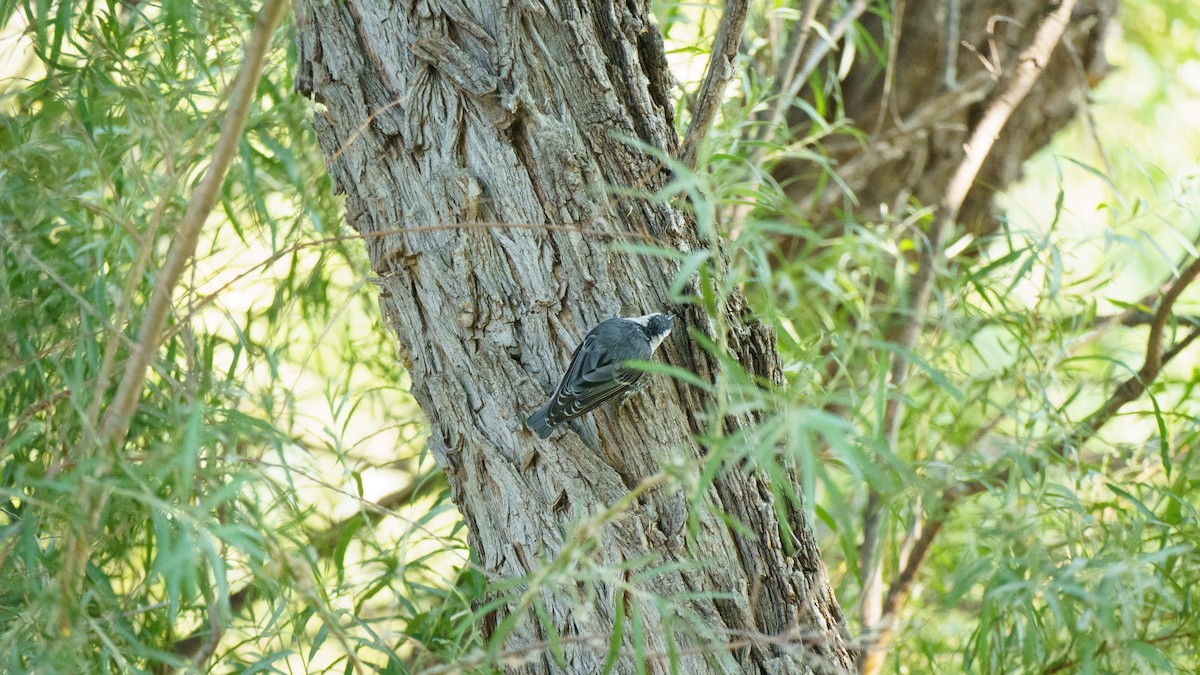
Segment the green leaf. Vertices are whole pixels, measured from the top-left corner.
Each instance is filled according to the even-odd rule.
[[[603,675],[610,675],[617,665],[623,641],[626,610],[624,598],[625,591],[618,585],[613,589],[614,601],[614,622],[613,631],[610,637],[609,646],[603,671]]]
[[[706,382],[694,373],[683,368],[662,362],[654,361],[631,360],[626,362],[627,366],[649,373],[666,375],[710,393],[713,391],[712,385]]]

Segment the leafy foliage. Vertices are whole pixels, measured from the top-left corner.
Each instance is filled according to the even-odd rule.
[[[552,655],[562,646],[540,598],[572,596],[579,581],[612,582],[617,633],[597,641],[612,666],[627,634],[643,665],[648,654],[640,616],[624,611],[627,594],[651,594],[654,560],[612,570],[596,564],[597,528],[625,508],[621,503],[564,533],[571,544],[528,578],[488,587],[466,552],[463,527],[421,446],[423,426],[376,310],[362,246],[347,234],[301,100],[288,92],[294,65],[288,35],[280,33],[217,215],[212,218],[125,443],[114,450],[97,442],[97,428],[133,344],[158,264],[213,148],[218,111],[254,14],[250,3],[0,3],[6,33],[23,55],[0,85],[0,304],[7,327],[0,342],[0,657],[9,672],[125,671],[160,666],[281,671],[489,669],[513,656],[502,649],[516,622],[501,615],[485,643],[479,626],[505,604],[542,615]],[[809,125],[792,131],[770,121],[787,57],[778,32],[801,18],[792,3],[762,3],[750,23],[738,83],[694,173],[674,164],[670,189],[636,198],[673,200],[722,242],[728,269],[706,250],[684,257],[674,291],[720,320],[724,294],[743,288],[758,318],[776,328],[789,387],[765,388],[730,361],[714,388],[724,412],[764,414],[754,436],[726,437],[716,424],[701,441],[709,452],[699,481],[678,486],[683,473],[668,465],[644,489],[670,483],[691,496],[691,517],[727,518],[703,498],[719,472],[751,467],[770,477],[781,503],[814,515],[825,561],[843,608],[859,600],[863,506],[870,490],[883,499],[885,578],[894,580],[911,552],[913,524],[941,512],[947,492],[976,481],[985,488],[954,504],[920,572],[893,654],[895,671],[1172,671],[1191,664],[1200,645],[1192,589],[1199,583],[1196,367],[1195,349],[1181,353],[1143,395],[1092,436],[1081,422],[1141,367],[1152,306],[1142,301],[1197,253],[1196,130],[1182,122],[1169,134],[1138,121],[1196,104],[1199,18],[1191,2],[1127,5],[1122,49],[1131,64],[1097,93],[1093,134],[1080,125],[1029,165],[1029,180],[1003,197],[1007,218],[999,232],[939,267],[931,319],[912,354],[912,378],[902,392],[887,389],[892,329],[930,211],[919,203],[875,221],[849,207],[838,224],[810,222],[770,173],[785,158],[810,161],[824,190],[838,189],[837,168],[824,157],[825,142],[865,137],[840,111],[838,80],[854,57],[885,66],[887,47],[852,29],[848,48],[810,77]],[[655,12],[678,70],[705,56],[716,14],[705,8],[659,2]],[[713,640],[698,617],[676,616],[671,596],[654,596],[661,615],[674,617],[670,647]],[[1196,324],[1194,293],[1188,292],[1167,329],[1167,345],[1183,339]],[[884,407],[898,395],[907,407],[896,449],[885,443]],[[778,244],[785,236],[802,244],[786,257]],[[685,295],[694,276],[709,293]]]
[[[215,142],[219,109],[254,17],[252,3],[138,5],[67,3],[5,8],[6,37],[30,54],[6,84],[0,121],[0,306],[8,328],[0,340],[0,538],[0,651],[6,672],[123,672],[156,663],[184,667],[206,649],[234,669],[276,669],[289,662],[331,669],[372,655],[403,661],[383,634],[411,623],[419,636],[462,596],[452,584],[453,560],[464,555],[460,532],[437,477],[410,485],[431,463],[420,455],[421,418],[407,395],[369,288],[364,254],[342,234],[341,205],[334,196],[308,122],[309,107],[290,92],[289,36],[281,33],[235,162],[185,287],[176,297],[175,315],[124,444],[112,451],[97,442],[97,429],[133,344],[158,266]],[[407,500],[384,510],[404,525],[379,527],[378,518],[361,516],[334,532],[334,544],[315,548],[326,528],[362,507],[367,497],[401,488],[421,505],[411,516]],[[212,625],[227,633],[218,643]]]

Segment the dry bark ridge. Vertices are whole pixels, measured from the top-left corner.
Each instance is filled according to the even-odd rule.
[[[474,222],[544,223],[620,233],[644,232],[663,245],[687,252],[706,248],[690,218],[669,204],[605,197],[603,185],[661,187],[668,178],[654,157],[619,140],[622,135],[672,155],[678,151],[662,44],[645,4],[410,1],[391,8],[380,2],[298,1],[299,91],[325,106],[314,122],[336,186],[347,195],[348,220],[360,233]],[[538,442],[521,422],[553,385],[577,340],[603,318],[668,309],[669,286],[677,268],[668,261],[614,251],[602,238],[559,230],[461,228],[365,237],[383,306],[431,428],[429,447],[445,471],[482,569],[493,580],[521,578],[564,550],[574,523],[607,509],[670,460],[697,466],[703,454],[692,435],[704,428],[704,393],[660,376],[626,413],[597,412],[583,422],[599,442],[596,453],[571,431]],[[697,514],[699,525],[685,547],[686,499],[675,487],[647,491],[625,517],[600,529],[593,557],[610,570],[650,554],[658,563],[702,562],[657,574],[650,581],[656,594],[686,596],[673,623],[699,626],[713,641],[681,639],[680,672],[828,672],[851,668],[843,621],[808,525],[796,504],[776,505],[765,479],[733,471],[717,480],[705,497],[749,528],[737,533],[711,514]],[[618,594],[640,610],[649,654],[667,654],[662,615],[648,598],[619,586],[630,579],[603,578],[578,589],[582,604],[559,593],[540,594],[565,654],[561,668],[547,649],[521,651],[552,636],[528,613],[507,645],[522,658],[509,666],[521,672],[600,672],[606,656],[602,637],[611,634]],[[749,372],[778,383],[782,377],[773,334],[761,325],[742,322],[743,300],[734,296],[727,308],[729,350]],[[666,360],[711,381],[719,371],[717,361],[679,330],[662,348]],[[710,335],[716,328],[696,308],[671,308],[685,325]],[[667,658],[648,661],[650,672],[669,672]],[[749,420],[730,417],[724,427],[733,432]],[[622,658],[615,672],[634,672],[630,658]]]

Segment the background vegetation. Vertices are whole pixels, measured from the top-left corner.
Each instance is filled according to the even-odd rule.
[[[230,3],[0,3],[0,366],[0,669],[15,672],[120,672],[180,665],[201,670],[396,672],[494,668],[501,656],[479,636],[486,601],[514,590],[489,588],[471,566],[456,513],[422,444],[424,426],[380,318],[361,245],[346,229],[308,122],[309,104],[292,93],[292,27],[278,30],[238,153],[174,305],[174,315],[123,444],[109,448],[97,435],[138,331],[159,264],[216,144],[221,109],[258,5]],[[773,30],[798,18],[790,2],[757,3],[724,115],[707,141],[696,172],[679,172],[676,186],[692,196],[701,224],[721,228],[740,283],[750,292],[757,316],[775,325],[791,381],[788,390],[733,399],[770,409],[759,444],[714,443],[717,461],[748,458],[768,473],[780,460],[799,463],[838,600],[855,617],[865,485],[882,494],[888,525],[884,559],[891,577],[899,570],[911,522],[950,488],[980,480],[986,486],[952,510],[924,563],[890,659],[895,672],[1187,670],[1200,660],[1197,553],[1200,470],[1191,452],[1200,437],[1197,348],[1181,349],[1152,387],[1091,438],[1080,424],[1141,367],[1154,306],[1141,304],[1197,256],[1200,119],[1200,8],[1186,0],[1127,4],[1107,51],[1118,70],[1093,93],[1085,118],[1027,165],[1028,180],[1001,196],[1007,214],[1001,234],[978,243],[975,257],[952,258],[939,277],[931,329],[921,338],[898,452],[881,443],[889,349],[877,289],[903,286],[916,229],[929,213],[921,203],[878,223],[849,210],[836,232],[804,221],[767,172],[775,161],[800,157],[835,175],[821,153],[827,138],[861,135],[853,120],[839,120],[794,139],[765,128],[756,111],[770,108],[782,50]],[[677,78],[682,125],[718,14],[706,5],[655,5]],[[1167,349],[1191,335],[1200,314],[1195,291],[1183,291],[1165,331]],[[814,87],[837,110],[836,67],[814,72]],[[887,50],[850,31],[853,58],[886,60]],[[805,238],[801,252],[783,261],[773,254],[780,232]],[[560,584],[580,567],[547,568]]]

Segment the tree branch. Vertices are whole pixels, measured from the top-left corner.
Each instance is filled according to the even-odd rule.
[[[698,92],[693,115],[684,139],[679,159],[690,169],[695,169],[698,142],[708,133],[722,102],[725,89],[733,74],[733,65],[739,51],[742,34],[749,8],[749,0],[728,0],[721,18],[704,79]]]
[[[435,468],[415,477],[404,487],[369,503],[365,503],[360,511],[349,517],[332,525],[326,529],[315,533],[309,539],[318,556],[328,556],[348,528],[358,529],[366,522],[375,524],[392,514],[396,509],[406,505],[419,498],[445,488],[448,484],[445,474],[440,468]]]
[[[201,627],[188,636],[173,643],[170,648],[170,652],[191,661],[197,668],[214,653],[224,629],[220,624],[215,609],[210,608],[209,615],[210,623],[208,627]],[[236,615],[257,596],[257,587],[252,582],[229,595],[228,601],[231,613]],[[157,672],[169,672],[168,668],[162,666]]]
[[[1163,296],[1162,300],[1150,325],[1150,332],[1147,342],[1145,361],[1139,373],[1122,384],[1106,403],[1085,420],[1084,425],[1085,429],[1099,430],[1121,407],[1140,396],[1160,372],[1164,361],[1162,335],[1166,325],[1171,316],[1171,310],[1185,288],[1193,282],[1200,273],[1200,257],[1197,257],[1180,275]]]
[[[359,528],[364,520],[375,523],[392,514],[394,510],[436,490],[444,488],[447,484],[444,472],[436,468],[417,476],[402,488],[370,503],[359,512],[311,536],[310,542],[319,556],[328,555],[346,528]],[[171,647],[172,653],[191,659],[197,667],[212,654],[223,631],[214,609],[209,611],[210,624],[175,642]],[[232,614],[237,615],[257,595],[257,587],[251,583],[228,596]]]
[[[907,319],[895,333],[892,341],[899,347],[893,355],[889,375],[891,393],[884,412],[885,441],[889,452],[896,452],[903,415],[902,390],[908,375],[908,354],[912,350],[925,327],[927,310],[935,279],[935,268],[942,256],[945,244],[967,194],[995,141],[1012,113],[1030,91],[1065,31],[1076,0],[1064,0],[1042,22],[1029,46],[1019,55],[1016,68],[970,134],[963,159],[950,179],[937,209],[930,229],[928,245],[923,248],[920,263],[909,289],[907,301]],[[863,542],[860,552],[860,566],[863,576],[861,616],[864,629],[871,629],[883,619],[882,586],[882,557],[879,553],[880,527],[883,512],[879,492],[871,491],[865,512]],[[862,673],[879,673],[891,636],[890,628],[882,627],[865,642],[863,655],[859,665]],[[940,527],[927,527],[921,539],[932,538]],[[923,559],[925,555],[915,547],[908,563]]]
[[[142,391],[150,363],[161,344],[163,331],[172,307],[174,291],[188,262],[194,253],[204,224],[215,203],[227,172],[236,154],[266,58],[271,36],[282,19],[288,5],[287,0],[264,0],[249,42],[246,47],[244,61],[230,91],[230,101],[213,155],[213,159],[192,197],[156,280],[150,300],[143,314],[142,325],[114,397],[101,422],[100,429],[100,446],[110,448],[120,443],[127,433],[132,415]]]
[[[1050,664],[1042,671],[1042,675],[1048,675],[1065,671],[1073,671],[1077,672],[1079,659],[1064,656],[1060,659]],[[1177,630],[1177,631],[1149,639],[1143,639],[1142,642],[1151,645],[1157,645],[1180,639],[1188,639],[1196,637],[1198,632],[1190,630]],[[1100,649],[1099,646],[1096,651],[1098,653]]]
[[[792,87],[792,83],[796,81],[797,69],[806,49],[812,25],[824,0],[806,0],[798,23],[799,31],[783,70],[783,76],[780,81],[789,92]],[[791,97],[781,96],[777,97],[770,119],[775,125],[783,118],[784,112],[790,105]]]
[[[774,128],[782,122],[791,103],[799,94],[812,73],[829,52],[867,9],[868,4],[867,0],[856,0],[829,30],[829,39],[818,42],[801,70],[788,80],[787,90],[777,101],[771,120],[770,128]]]
[[[289,3],[285,0],[264,0],[245,50],[244,60],[229,93],[229,103],[210,165],[193,195],[159,272],[148,304],[143,314],[137,342],[133,344],[123,375],[113,399],[100,423],[97,447],[102,451],[110,450],[123,442],[128,432],[132,416],[142,392],[151,362],[162,343],[163,331],[172,308],[174,292],[197,246],[203,226],[215,204],[229,167],[236,155],[266,59],[271,37],[284,16]],[[72,537],[67,546],[70,573],[63,580],[72,584],[78,583],[87,554],[88,532]],[[189,650],[197,659],[212,653],[222,632],[215,609],[210,612],[210,641],[201,641]],[[92,490],[80,497],[87,511],[98,514],[101,510],[96,501],[102,501]]]

